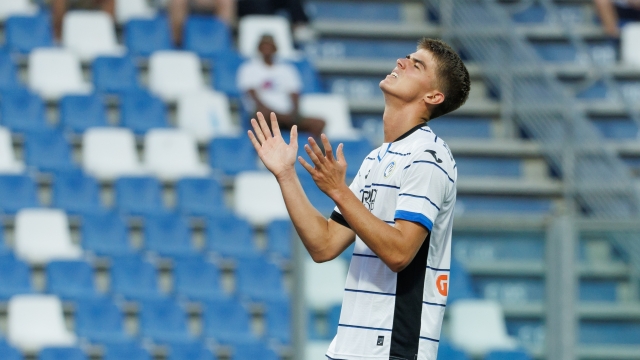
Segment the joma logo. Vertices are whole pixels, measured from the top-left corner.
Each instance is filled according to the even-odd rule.
[[[364,205],[371,211],[373,210],[375,201],[377,194],[377,189],[369,189],[371,190],[366,190],[362,192],[362,198],[361,200]]]

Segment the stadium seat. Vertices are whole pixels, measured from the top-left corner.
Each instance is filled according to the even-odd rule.
[[[32,166],[43,172],[49,172],[57,170],[68,170],[76,167],[72,160],[72,151],[70,145],[62,132],[55,130],[44,130],[29,131],[25,135],[24,154],[27,165]]]
[[[46,268],[46,282],[47,292],[58,296],[64,300],[73,300],[87,298],[94,298],[98,296],[94,278],[94,271],[91,265],[84,261],[51,261]]]
[[[34,208],[17,211],[15,223],[15,250],[17,256],[32,264],[45,264],[52,260],[69,260],[81,258],[82,252],[77,245],[72,243],[67,215],[64,211],[56,209]]]
[[[224,299],[210,300],[203,303],[203,332],[205,337],[214,339],[217,342],[224,344],[230,344],[256,338],[251,329],[251,320],[250,315],[246,309],[236,299]]]
[[[253,230],[250,224],[246,221],[230,214],[228,215],[210,217],[207,221],[206,228],[207,248],[223,257],[229,257],[233,258],[237,257],[258,255],[259,251],[254,243],[253,236]]]
[[[637,45],[637,40],[640,35],[640,25],[636,22],[627,24],[621,29],[620,42],[621,60],[624,64],[633,65],[640,65],[640,50]]]
[[[109,344],[105,345],[105,350],[103,360],[120,360],[124,359],[131,360],[152,360],[153,358],[150,353],[135,342],[118,342]]]
[[[149,57],[149,87],[151,91],[155,93],[166,101],[177,101],[180,96],[188,93],[200,91],[206,88],[202,77],[200,60],[197,55],[191,52],[181,51],[156,51]]]
[[[324,132],[328,137],[334,141],[352,139],[356,139],[360,138],[358,130],[354,128],[351,120],[349,108],[346,100],[343,96],[335,94],[307,94],[300,97],[300,111],[303,116],[323,119],[326,123]]]
[[[14,132],[23,132],[31,130],[48,129],[47,121],[45,117],[45,107],[41,98],[37,95],[25,90],[19,89],[15,90],[2,92],[2,101],[0,110],[3,125],[9,128]]]
[[[41,350],[39,354],[38,360],[89,360],[88,356],[79,348],[73,347],[48,347]]]
[[[234,176],[243,171],[252,171],[257,170],[257,163],[258,159],[254,148],[247,136],[239,136],[237,137],[216,137],[210,143],[208,148],[209,156],[209,163],[212,168],[221,170],[227,175]]]
[[[111,299],[104,297],[89,299],[80,299],[76,300],[74,317],[75,327],[75,331],[78,336],[91,342],[104,343],[114,343],[123,342],[133,339],[124,331],[124,317],[122,312]]]
[[[10,131],[4,127],[0,127],[0,174],[4,174],[21,173],[24,169],[24,164],[20,161],[17,160],[14,151],[12,137]]]
[[[143,135],[153,128],[164,128],[168,127],[167,110],[163,101],[144,90],[134,90],[122,94],[120,104],[120,125],[131,129],[137,135]]]
[[[88,11],[76,10],[67,12],[64,16],[63,20],[62,35],[62,43],[64,47],[72,51],[83,61],[91,62],[98,56],[105,55],[122,55],[125,50],[122,46],[118,45],[114,23],[112,18],[106,12],[100,11]]]
[[[533,360],[526,352],[519,350],[514,350],[512,351],[491,351],[485,356],[484,360]]]
[[[214,360],[215,358],[211,352],[203,346],[203,344],[199,342],[194,342],[190,343],[175,343],[170,345],[169,353],[167,359],[168,360]]]
[[[94,178],[87,176],[80,170],[69,170],[65,171],[59,171],[55,172],[52,192],[52,205],[57,208],[63,209],[68,213],[73,215],[91,212],[100,211],[104,209],[100,200],[100,188],[98,183]]]
[[[176,185],[177,203],[177,210],[184,215],[193,216],[205,216],[225,213],[228,211],[225,205],[223,189],[219,181],[214,178],[206,177],[201,177],[197,178],[183,178],[177,181]]]
[[[98,92],[109,94],[117,94],[122,95],[132,91],[140,89],[140,85],[138,81],[138,71],[132,58],[128,56],[117,57],[113,56],[102,56],[95,59],[92,65],[92,72],[93,84]]]
[[[178,99],[177,108],[177,119],[178,127],[188,132],[197,139],[201,143],[207,142],[216,136],[233,136],[238,135],[239,131],[232,121],[229,102],[224,94],[207,90],[184,94]]]
[[[470,358],[462,351],[454,347],[447,342],[441,340],[438,347],[438,352],[437,359],[456,360],[470,360]]]
[[[69,50],[58,48],[39,48],[34,50],[29,54],[28,65],[28,82],[30,89],[37,92],[47,100],[59,100],[63,95],[74,94],[88,94],[92,89],[91,85],[85,82],[82,75],[81,65],[77,56]]]
[[[452,304],[461,299],[472,299],[477,297],[474,291],[471,277],[461,263],[454,258],[451,258],[451,266],[450,270],[451,278],[449,282],[449,289],[447,303]]]
[[[132,175],[138,175],[143,173],[142,168],[138,160],[137,155],[134,135],[129,129],[109,128],[93,128],[86,131],[83,136],[83,149],[82,160],[83,168],[89,173],[101,180],[113,180],[119,176]]]
[[[140,303],[140,315],[139,313],[141,336],[160,343],[175,341],[188,341],[194,339],[189,333],[187,323],[188,318],[185,310],[176,303],[173,299],[167,298],[161,299],[145,300]]]
[[[232,41],[229,27],[222,21],[210,16],[192,15],[186,21],[184,29],[184,49],[195,53],[202,57],[208,57],[216,55],[218,53],[232,49]]]
[[[233,347],[233,351],[232,360],[251,360],[255,359],[268,360],[277,360],[281,358],[272,350],[263,343],[258,341],[244,341],[237,344]]]
[[[274,264],[268,261],[261,256],[242,257],[236,260],[236,289],[241,298],[254,302],[273,301],[277,300],[280,301],[287,300],[289,295],[284,287],[284,280],[282,271]]]
[[[311,62],[307,58],[303,58],[292,63],[297,69],[301,79],[303,85],[301,93],[303,94],[314,93],[320,93],[324,92],[322,84],[318,72]]]
[[[39,206],[36,190],[36,184],[30,177],[21,175],[0,175],[0,210],[6,214],[14,214],[22,208],[35,207]]]
[[[180,256],[174,257],[174,267],[173,271],[174,279],[174,288],[177,295],[192,301],[202,301],[220,299],[226,296],[222,288],[220,271],[213,263],[209,262],[201,255]]]
[[[258,43],[263,34],[270,34],[274,37],[278,50],[278,57],[288,59],[294,58],[296,54],[294,49],[291,35],[290,24],[286,18],[278,16],[256,15],[249,15],[241,18],[239,22],[238,35],[239,33],[238,46],[241,54],[246,57],[250,58],[258,55]]]
[[[39,351],[41,348],[49,346],[71,346],[75,344],[76,340],[75,335],[66,329],[63,314],[62,302],[57,297],[49,295],[16,295],[10,299],[8,304],[7,337],[10,343],[23,351]]]
[[[116,195],[116,205],[118,210],[123,214],[136,215],[141,215],[159,213],[164,212],[165,209],[162,200],[162,191],[160,182],[155,177],[121,177],[115,181],[114,187]]]
[[[173,256],[178,255],[191,254],[196,251],[192,242],[192,232],[189,224],[187,220],[178,215],[170,214],[161,214],[147,215],[144,219],[144,234],[145,248],[150,251],[155,252],[162,256]]]
[[[344,291],[345,280],[347,275],[348,267],[347,263],[341,259],[336,259],[332,261],[320,264],[315,263],[309,257],[304,261],[305,287],[304,291],[306,304],[312,309],[326,311],[331,307],[342,302]]]
[[[0,91],[3,91],[20,89],[22,86],[18,78],[18,75],[15,63],[13,61],[9,52],[4,51],[0,50]]]
[[[5,0],[0,3],[0,21],[4,21],[6,19],[11,16],[18,15],[29,15],[33,14],[37,11],[37,7],[32,4],[30,0]]]
[[[107,127],[107,111],[103,100],[100,96],[94,95],[67,95],[62,98],[59,103],[60,121],[65,130],[75,133],[83,133],[88,129],[92,127]]]
[[[460,300],[449,307],[451,341],[456,346],[473,356],[484,356],[489,350],[513,350],[516,346],[516,341],[507,335],[503,312],[499,304],[491,301],[483,300]]]
[[[155,299],[162,296],[158,288],[158,274],[156,268],[151,263],[144,261],[139,255],[119,255],[111,257],[112,262],[110,271],[111,277],[111,289],[114,294],[122,296],[126,299],[136,300]]]
[[[105,255],[110,256],[128,254],[135,252],[129,241],[128,231],[127,226],[121,215],[116,212],[90,212],[82,215],[81,236],[83,248],[101,256]]]
[[[115,0],[115,16],[116,20],[119,24],[123,24],[132,19],[141,18],[153,18],[156,14],[156,10],[150,6],[146,0]]]
[[[206,176],[210,171],[208,167],[200,161],[199,156],[197,143],[195,139],[188,133],[178,129],[153,129],[147,133],[144,140],[145,146],[145,161],[144,165],[148,171],[162,180],[169,181],[176,181],[183,177],[191,177]]]
[[[284,259],[291,259],[292,255],[293,239],[293,224],[288,220],[277,220],[271,222],[267,227],[267,250],[272,254],[274,254]]]
[[[5,339],[1,339],[0,342],[0,357],[4,360],[23,360],[24,358],[21,352],[17,349],[7,343]]]
[[[228,97],[237,99],[242,95],[237,85],[237,74],[239,68],[245,60],[241,55],[234,50],[230,50],[228,51],[221,52],[212,57],[213,63],[213,68],[211,74],[212,78],[211,81],[214,89],[227,95]]]
[[[124,42],[131,55],[138,57],[149,57],[153,52],[164,50],[168,50],[172,49],[169,23],[166,18],[162,17],[147,19],[131,19],[125,24],[124,31]]]
[[[2,254],[0,257],[0,283],[3,285],[0,288],[0,301],[6,301],[14,295],[23,294],[28,294],[34,292],[31,280],[31,271],[28,265],[24,262],[18,259],[17,260],[13,254]],[[1,237],[0,240],[5,241]]]
[[[265,225],[274,220],[288,218],[288,214],[280,190],[278,183],[271,173],[267,172],[242,172],[235,177],[234,208],[238,215],[247,219],[254,225]]]
[[[292,326],[291,303],[288,301],[270,301],[267,302],[265,318],[266,324],[266,333],[268,338],[276,340],[280,344],[286,345],[291,344],[292,338]]]
[[[16,53],[27,54],[36,48],[43,47],[53,47],[53,37],[50,17],[45,14],[39,14],[34,16],[23,16],[25,15],[11,16],[5,23],[5,34],[7,47],[12,52]]]

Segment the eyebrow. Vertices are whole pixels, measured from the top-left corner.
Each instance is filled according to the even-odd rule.
[[[409,59],[422,65],[424,69],[426,69],[426,65],[423,61],[416,58],[410,55],[405,56]]]

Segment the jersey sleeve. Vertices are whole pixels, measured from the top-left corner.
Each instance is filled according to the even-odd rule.
[[[411,162],[403,169],[402,180],[398,196],[394,218],[409,221],[419,224],[432,231],[433,223],[439,212],[445,199],[448,190],[454,182],[454,180],[446,169],[447,165],[438,156],[443,156],[444,154],[438,155],[435,150],[428,149],[419,152],[418,156],[414,157]]]

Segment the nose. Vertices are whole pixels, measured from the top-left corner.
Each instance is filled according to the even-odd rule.
[[[396,62],[398,67],[404,69],[406,65],[404,60],[408,60],[404,58],[398,58]]]

